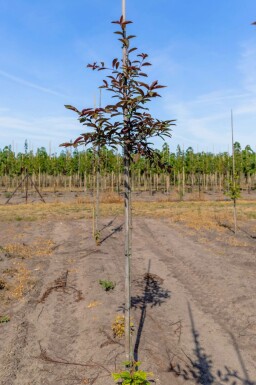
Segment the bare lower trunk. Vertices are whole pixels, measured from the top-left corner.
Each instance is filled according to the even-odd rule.
[[[99,235],[99,227],[98,223],[99,219],[99,196],[100,180],[99,161],[99,149],[98,147],[96,158],[96,198],[95,217],[95,234],[97,238]]]
[[[128,150],[125,146],[124,153],[124,190],[125,218],[125,223],[124,227],[125,235],[125,352],[127,361],[132,361],[131,344],[131,336],[130,329],[131,317],[130,313],[131,307],[131,266],[131,234],[132,230],[131,221],[131,199],[130,176],[130,160]]]
[[[233,200],[233,204],[234,220],[234,232],[236,236],[237,230],[237,216],[236,203],[236,199]]]

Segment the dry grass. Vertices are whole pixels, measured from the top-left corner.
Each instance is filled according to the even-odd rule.
[[[15,268],[16,272],[15,276],[14,277],[14,282],[9,286],[8,293],[8,297],[11,299],[20,299],[29,291],[34,287],[34,282],[31,278],[31,274],[24,263],[20,262],[14,262],[13,264]]]
[[[123,198],[118,193],[112,192],[106,192],[108,193],[100,194],[100,202],[102,203],[106,203],[110,204],[115,203],[121,203],[123,202]],[[92,204],[95,199],[92,197],[87,196],[85,197],[80,197],[76,198],[76,203],[79,204]]]
[[[3,288],[1,295],[2,300],[22,299],[21,298],[34,287],[35,283],[30,271],[25,263],[25,259],[29,259],[35,257],[45,257],[51,255],[53,249],[54,243],[50,240],[45,239],[41,238],[38,238],[29,245],[22,243],[8,243],[2,247],[2,251],[10,258],[14,259],[11,265],[7,269],[3,270],[2,274],[6,279],[6,283]]]
[[[204,229],[222,231],[225,226],[233,226],[233,211],[232,202],[187,201],[175,202],[170,202],[166,201],[151,202],[137,201],[133,202],[133,212],[135,216],[145,216],[157,218],[167,218],[173,223],[180,223],[194,230]],[[78,198],[76,203],[49,203],[45,204],[41,203],[1,206],[0,221],[34,221],[62,219],[60,220],[71,219],[92,218],[93,214],[93,204]],[[104,198],[100,205],[100,216],[105,217],[123,215],[123,204],[122,199],[116,194],[111,193]],[[238,216],[238,221],[243,222],[243,221],[250,222],[254,226],[256,207],[256,201],[241,201],[238,202],[237,210]]]
[[[233,227],[233,209],[232,202],[210,202],[206,201],[200,202],[154,202],[150,203],[146,202],[136,202],[133,204],[135,216],[136,215],[152,217],[167,218],[173,223],[179,223],[194,230],[201,230],[199,229],[223,231],[225,227]],[[252,216],[256,209],[256,202],[240,201],[237,208],[238,217],[238,221],[248,221],[253,220]]]
[[[0,221],[19,221],[26,222],[48,220],[56,220],[60,219],[63,220],[67,219],[92,218],[92,212],[93,204],[86,202],[82,198],[79,202],[59,203],[45,203],[47,204],[39,203],[25,204],[1,206]],[[100,208],[101,215],[108,216],[114,214],[122,214],[123,210],[123,207],[121,203],[101,203]]]
[[[103,203],[107,203],[109,204],[118,203],[116,204],[121,203],[122,205],[123,201],[123,197],[118,194],[114,192],[110,192],[105,194],[104,194],[101,199],[102,204]]]
[[[33,242],[29,245],[28,245],[24,243],[9,243],[2,247],[3,251],[10,257],[20,258],[22,259],[36,257],[49,256],[52,252],[54,244],[54,242],[53,241],[40,238],[39,238]]]
[[[25,294],[29,292],[35,285],[35,281],[32,277],[31,273],[23,261],[14,261],[11,268],[6,269],[3,273],[4,277],[5,275],[6,280],[1,280],[1,282],[4,282],[4,286],[0,292],[0,299],[3,304],[7,303],[11,300],[15,299],[15,300],[23,298]]]

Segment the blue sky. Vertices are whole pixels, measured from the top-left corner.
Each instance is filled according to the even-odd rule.
[[[174,152],[178,144],[185,148],[191,146],[198,151],[226,151],[231,148],[230,112],[233,108],[235,139],[244,147],[247,143],[256,150],[256,27],[249,24],[256,20],[256,5],[254,0],[127,0],[127,18],[134,22],[128,30],[138,38],[134,42],[139,51],[148,53],[151,65],[148,78],[167,85],[160,98],[149,105],[152,115],[162,119],[177,119],[177,126],[173,128],[173,137],[167,142]],[[120,57],[119,45],[113,32],[116,27],[110,22],[119,18],[121,13],[121,0],[72,0],[0,0],[0,148],[11,144],[15,151],[23,151],[26,138],[31,150],[43,146],[52,152],[59,151],[58,144],[75,138],[86,129],[76,121],[76,115],[64,108],[64,104],[71,104],[79,108],[91,107],[99,96],[98,88],[104,75],[102,71],[98,74],[86,68],[87,64],[99,60],[109,64],[114,57]],[[102,104],[108,101],[103,93]],[[161,141],[156,141],[156,146],[161,146]]]

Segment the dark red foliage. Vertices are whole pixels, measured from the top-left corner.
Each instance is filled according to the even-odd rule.
[[[117,58],[113,58],[111,68],[106,68],[104,62],[90,64],[86,67],[99,71],[108,69],[110,73],[100,87],[110,92],[117,103],[108,105],[103,108],[86,108],[81,111],[70,105],[64,107],[74,111],[79,114],[79,120],[84,126],[92,128],[92,131],[82,134],[72,143],[65,143],[61,146],[76,146],[82,144],[86,145],[90,143],[95,146],[99,146],[108,145],[112,147],[120,146],[128,148],[128,152],[132,159],[132,154],[139,154],[151,159],[156,156],[148,141],[152,137],[158,136],[162,138],[167,137],[171,137],[171,126],[175,124],[175,120],[167,120],[163,121],[153,118],[145,105],[153,98],[161,96],[155,90],[165,87],[156,80],[150,84],[141,81],[140,77],[147,77],[147,74],[142,71],[142,67],[150,66],[151,62],[145,61],[149,56],[145,53],[137,54],[133,61],[129,55],[138,49],[134,47],[130,47],[130,40],[134,38],[134,35],[126,35],[126,26],[132,21],[123,21],[122,15],[120,20],[112,22],[120,26],[120,30],[114,32],[119,35],[122,46],[127,48],[127,60],[125,63]]]

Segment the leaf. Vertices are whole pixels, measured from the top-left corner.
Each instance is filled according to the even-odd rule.
[[[153,89],[158,83],[157,79],[156,81],[152,82],[151,87],[150,85],[150,89]]]
[[[73,145],[73,144],[69,142],[66,142],[59,145],[61,147],[69,147]]]
[[[79,110],[74,107],[70,105],[64,105],[65,107],[66,108],[73,111],[78,112],[76,113],[81,114],[81,112]]]
[[[80,112],[80,116],[82,116],[86,115],[92,111],[92,108],[86,108],[88,109],[84,109]]]
[[[110,23],[116,24],[120,24],[120,21],[113,21]]]
[[[134,22],[130,21],[125,21],[120,23],[122,27],[123,30],[124,28],[127,24],[131,24]]]
[[[138,75],[145,77],[147,77],[149,76],[145,73],[141,72],[140,71]]]
[[[118,60],[116,57],[115,59],[113,59],[112,63],[112,67],[116,67],[115,66]]]
[[[138,49],[135,47],[134,47],[130,49],[129,48],[128,53],[130,53],[134,51]]]
[[[154,89],[165,88],[167,87],[162,85],[158,85],[154,87]]]
[[[142,62],[142,66],[151,66],[152,64],[148,62],[144,62],[143,64]]]
[[[108,88],[108,82],[104,79],[103,78],[103,82],[106,88],[107,86]]]
[[[134,88],[144,97],[145,95],[142,89],[141,89],[137,87]]]
[[[114,381],[118,381],[120,377],[120,374],[118,373],[112,373],[112,378],[113,376]]]
[[[76,144],[81,141],[82,138],[83,140],[83,137],[81,136],[77,138],[74,142],[74,144]]]
[[[142,57],[143,60],[148,57],[148,54],[142,53],[137,55],[138,57]]]
[[[88,68],[92,68],[92,70],[94,70],[98,68],[99,68],[99,67],[96,62],[92,64],[88,64],[87,67]]]
[[[122,42],[125,47],[129,47],[129,40],[127,39],[122,39],[124,38],[120,39],[117,39]]]
[[[148,84],[147,84],[143,82],[138,82],[138,84],[144,87],[149,90],[149,88]]]

